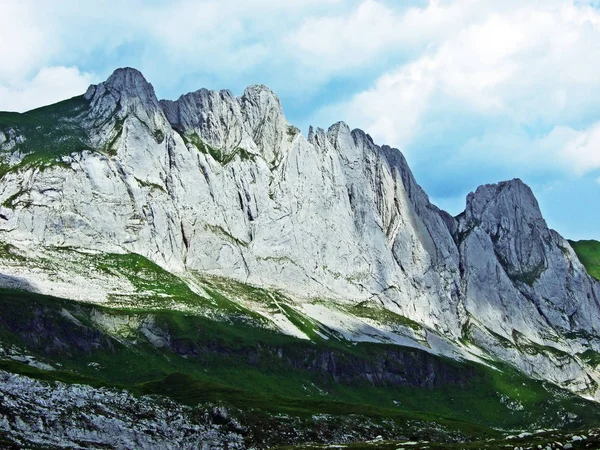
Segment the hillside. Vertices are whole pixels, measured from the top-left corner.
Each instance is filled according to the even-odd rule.
[[[582,264],[585,266],[590,275],[600,281],[600,242],[593,240],[582,240],[580,241],[569,241],[570,244],[575,251]]]

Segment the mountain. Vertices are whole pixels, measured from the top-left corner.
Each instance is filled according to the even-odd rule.
[[[569,242],[547,226],[532,191],[518,179],[479,187],[467,197],[466,210],[455,218],[430,203],[398,149],[376,145],[368,134],[339,122],[326,130],[311,128],[307,137],[286,121],[278,97],[265,86],[250,86],[241,96],[202,89],[171,101],[157,99],[153,88],[137,70],[117,69],[105,82],[91,86],[84,95],[26,113],[0,113],[0,286],[5,286],[0,335],[8,371],[36,377],[48,369],[43,379],[100,384],[175,396],[164,384],[139,385],[169,371],[162,358],[211,356],[207,369],[227,363],[278,390],[262,378],[267,370],[304,374],[289,393],[302,386],[316,396],[324,379],[349,386],[368,384],[390,394],[386,389],[462,387],[468,392],[471,381],[487,379],[484,390],[498,395],[496,407],[511,402],[499,386],[489,382],[495,369],[515,379],[543,383],[547,392],[560,392],[578,406],[577,396],[600,400],[600,283],[589,275]],[[153,363],[155,368],[134,379],[94,372],[95,365],[114,367],[121,346]],[[208,377],[225,385],[256,389],[224,371]],[[171,370],[192,378],[205,376],[178,359]],[[333,395],[337,401],[357,402],[347,391]],[[547,416],[527,416],[530,424],[550,423]],[[87,367],[70,360],[78,353],[85,354]],[[21,308],[26,308],[21,329],[14,324]]]

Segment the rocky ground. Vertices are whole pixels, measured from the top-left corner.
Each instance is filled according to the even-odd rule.
[[[242,434],[243,429],[235,420],[230,418],[226,409],[217,407],[192,408],[179,405],[165,398],[149,397],[135,397],[123,391],[60,383],[45,383],[25,377],[0,371],[0,432],[6,441],[25,447],[85,449],[89,448],[144,449],[162,448],[167,449],[196,448],[207,449],[239,449],[246,448]]]
[[[0,448],[69,449],[109,448],[120,449],[219,449],[274,448],[303,450],[332,449],[364,450],[369,449],[516,449],[595,449],[600,445],[600,430],[593,429],[572,433],[556,430],[541,430],[511,434],[480,440],[449,432],[441,426],[436,430],[415,421],[410,436],[391,421],[377,425],[367,417],[348,417],[341,419],[325,415],[316,415],[309,421],[286,416],[270,417],[260,434],[248,430],[247,416],[238,410],[216,405],[206,405],[194,407],[183,406],[163,397],[155,396],[134,396],[121,390],[66,384],[58,382],[48,383],[0,371]],[[276,443],[283,440],[292,441],[329,441],[333,444],[317,445],[280,446]],[[418,426],[423,426],[421,438],[417,441]]]

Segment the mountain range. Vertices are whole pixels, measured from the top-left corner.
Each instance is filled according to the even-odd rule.
[[[279,98],[266,86],[250,86],[238,98],[228,91],[197,90],[174,101],[157,99],[153,88],[137,70],[124,67],[80,96],[25,113],[0,113],[0,368],[4,377],[3,398],[12,400],[0,409],[0,430],[10,443],[80,448],[101,444],[122,448],[184,447],[209,442],[205,448],[245,448],[310,442],[337,443],[378,438],[428,440],[463,443],[474,439],[506,439],[509,431],[541,429],[590,428],[600,417],[600,284],[592,262],[600,253],[593,242],[570,242],[547,226],[531,189],[519,179],[481,186],[467,196],[465,211],[454,217],[434,206],[416,181],[402,153],[341,122],[304,134],[286,121]],[[86,407],[87,421],[65,411],[52,417],[51,399],[59,396],[64,404]],[[176,414],[176,425],[165,427],[165,417]],[[135,418],[141,413],[146,421],[146,435]],[[93,408],[100,397],[105,413]]]

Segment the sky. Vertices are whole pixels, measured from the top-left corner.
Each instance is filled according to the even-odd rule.
[[[388,144],[403,151],[418,181],[437,205],[455,215],[464,210],[466,194],[480,185],[518,177],[531,186],[550,225],[569,239],[600,239],[600,1],[506,0],[285,0],[146,0],[81,2],[72,0],[0,0],[0,110],[24,111],[83,93],[89,84],[104,81],[116,67],[137,67],[154,86],[159,98],[172,99],[199,88],[228,89],[239,95],[248,84],[265,83],[279,95],[288,121],[306,131],[310,124],[324,128],[340,120],[368,132],[378,144]]]

